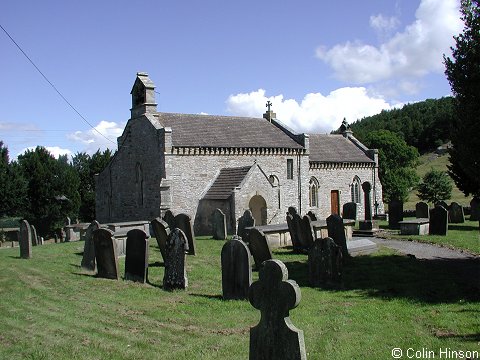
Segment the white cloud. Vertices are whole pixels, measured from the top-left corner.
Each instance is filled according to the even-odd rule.
[[[69,160],[73,154],[73,152],[72,151],[68,149],[64,149],[57,146],[45,146],[45,149],[52,155],[57,159],[58,159],[60,155],[67,155]],[[34,151],[36,148],[36,146],[31,146],[21,150],[17,156],[22,155],[28,151]]]
[[[92,154],[99,149],[102,151],[108,148],[116,151],[117,146],[116,139],[122,134],[125,124],[119,124],[115,122],[101,121],[94,129],[90,129],[86,131],[77,131],[67,135],[69,139],[83,144],[85,152]]]
[[[400,24],[399,18],[395,17],[387,17],[381,14],[377,15],[372,15],[369,22],[371,27],[377,31],[380,35],[388,34],[395,30]]]
[[[416,20],[411,24],[405,27],[402,32],[396,33],[378,46],[364,43],[360,41],[350,41],[343,44],[338,44],[329,49],[321,46],[316,49],[316,56],[324,61],[332,67],[337,78],[350,83],[363,84],[401,78],[409,78],[409,89],[413,89],[412,82],[432,72],[440,73],[444,71],[443,60],[443,54],[450,54],[450,46],[454,45],[453,35],[459,34],[463,28],[463,24],[459,18],[459,0],[422,0],[415,14]],[[377,30],[392,29],[399,24],[392,18],[387,18],[381,15],[370,17],[370,25]]]
[[[344,117],[350,122],[379,113],[383,109],[387,110],[397,106],[387,103],[382,97],[369,95],[365,87],[344,87],[331,92],[325,96],[319,93],[308,93],[300,103],[293,99],[284,99],[283,95],[279,95],[267,97],[265,90],[261,89],[247,93],[242,93],[234,95],[230,95],[226,102],[227,106],[227,111],[235,115],[244,116],[258,117],[266,111],[265,105],[268,100],[274,104],[272,110],[276,113],[279,120],[298,132],[312,132],[327,133],[339,127]]]

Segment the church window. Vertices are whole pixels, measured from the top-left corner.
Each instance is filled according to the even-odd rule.
[[[351,185],[351,201],[357,203],[361,203],[360,188],[361,190],[361,182],[357,175],[355,177]]]
[[[293,159],[287,159],[287,179],[293,179]]]
[[[310,180],[309,185],[309,206],[312,207],[317,207],[319,206],[318,197],[318,192],[319,186],[318,182],[316,178],[312,177]]]

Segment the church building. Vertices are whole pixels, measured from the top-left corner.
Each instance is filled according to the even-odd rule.
[[[211,235],[211,215],[217,207],[226,215],[228,233],[235,233],[238,218],[249,208],[258,225],[284,223],[287,210],[293,205],[302,215],[311,210],[321,220],[333,213],[341,215],[343,203],[357,202],[358,219],[363,219],[365,201],[361,184],[370,182],[372,214],[383,214],[382,188],[378,175],[378,151],[367,148],[356,139],[345,123],[342,127],[342,133],[337,135],[297,133],[280,122],[267,103],[268,109],[262,118],[170,113],[158,112],[155,100],[155,86],[146,73],[138,73],[131,92],[132,98],[131,116],[117,141],[118,149],[108,165],[96,178],[96,216],[100,223],[142,220],[152,220],[170,210],[175,214],[186,213],[192,218],[196,235]]]

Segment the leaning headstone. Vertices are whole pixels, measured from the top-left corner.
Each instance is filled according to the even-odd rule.
[[[163,259],[165,263],[166,255],[166,242],[168,237],[170,233],[170,229],[167,223],[159,218],[160,217],[158,217],[151,221],[152,228]]]
[[[227,300],[232,299],[248,299],[248,291],[252,282],[251,259],[251,255],[247,245],[242,240],[239,236],[234,236],[231,240],[227,241],[222,248],[221,253],[222,283],[223,299]]]
[[[436,203],[435,206],[438,206],[436,205],[444,207],[448,212],[449,208],[448,204],[444,201],[440,201]]]
[[[471,210],[470,215],[470,220],[473,221],[479,221],[480,219],[480,199],[478,198],[473,198],[470,203]]]
[[[175,216],[175,227],[181,229],[184,233],[187,239],[188,243],[188,254],[191,255],[195,255],[195,239],[193,227],[190,216],[182,213]]]
[[[308,211],[306,215],[310,217],[309,218],[312,220],[310,221],[317,221],[317,217],[316,214],[311,211]]]
[[[464,213],[463,208],[461,205],[456,202],[452,202],[449,208],[449,218],[451,223],[464,223],[465,221]]]
[[[357,218],[357,204],[354,202],[348,202],[343,205],[343,210],[342,215],[343,213],[343,219],[355,220],[356,222]]]
[[[243,239],[246,239],[245,227],[246,228],[255,226],[255,220],[253,217],[251,210],[245,210],[243,214],[238,220],[238,222],[237,235]]]
[[[81,263],[81,267],[86,270],[91,271],[96,271],[95,250],[93,240],[93,232],[101,227],[98,222],[94,220],[88,227],[85,233],[84,248],[83,255]]]
[[[183,231],[176,227],[169,235],[167,239],[166,246],[165,271],[163,281],[163,289],[167,290],[180,289],[184,289],[188,286],[188,282],[186,270],[186,252],[189,246],[187,238]]]
[[[269,246],[265,236],[263,232],[255,228],[252,228],[249,233],[249,248],[257,268],[260,268],[263,262],[267,260],[272,259],[272,254]]]
[[[302,220],[301,233],[302,233],[301,238],[305,239],[305,249],[307,250],[311,248],[315,239],[315,236],[311,218],[307,215],[305,215]]]
[[[267,260],[260,271],[258,280],[251,285],[249,292],[249,300],[253,307],[261,311],[260,323],[250,329],[249,360],[269,360],[273,359],[292,360],[306,360],[306,354],[303,331],[296,328],[292,323],[289,317],[289,311],[297,307],[301,299],[301,291],[296,282],[288,279],[288,271],[285,265],[280,260]]]
[[[99,228],[93,231],[93,238],[95,257],[97,268],[97,277],[112,279],[119,279],[117,251],[113,232],[108,229]]]
[[[38,239],[36,229],[34,225],[31,225],[31,234],[32,242],[32,246],[37,246],[38,244]]]
[[[343,258],[347,258],[349,256],[345,231],[343,220],[340,216],[336,214],[332,214],[326,219],[328,232],[328,237],[332,238],[336,244],[340,247],[342,254]]]
[[[213,238],[217,240],[226,240],[227,236],[226,217],[224,213],[218,208],[213,212],[212,219]]]
[[[146,283],[148,279],[148,258],[149,260],[148,251],[148,237],[144,230],[137,229],[133,229],[127,232],[126,248],[125,271],[125,280],[130,280],[143,283]]]
[[[428,219],[429,217],[429,207],[427,203],[423,202],[418,202],[416,205],[415,211],[416,215],[416,218],[424,218]]]
[[[310,285],[314,287],[326,287],[326,288],[338,286],[341,282],[342,274],[342,255],[341,248],[329,237],[315,240],[314,244],[310,250],[308,256],[309,278]]]
[[[398,200],[392,200],[389,204],[388,220],[390,229],[400,229],[400,225],[399,222],[404,220],[403,219],[403,202]]]
[[[171,210],[167,210],[164,215],[163,217],[163,221],[165,221],[168,225],[170,229],[174,229],[175,227],[175,217]]]
[[[294,228],[296,233],[296,237],[301,247],[301,249],[308,249],[310,245],[311,245],[309,241],[310,239],[308,235],[308,230],[304,222],[304,220],[298,213],[294,213],[293,216],[293,220]]]
[[[444,207],[440,206],[434,206],[436,207],[430,210],[430,216],[429,235],[447,235],[448,225],[448,211]]]
[[[302,248],[302,244],[300,242],[298,238],[297,232],[297,225],[292,214],[288,213],[287,212],[286,218],[287,224],[289,231],[290,237],[292,244],[294,252],[301,252]]]
[[[20,250],[20,257],[26,259],[28,259],[32,257],[32,245],[31,232],[31,228],[27,220],[22,220],[22,221],[20,225],[19,244]]]

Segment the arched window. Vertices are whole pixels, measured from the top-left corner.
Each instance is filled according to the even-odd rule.
[[[310,180],[309,185],[309,206],[312,207],[317,207],[319,206],[318,199],[318,192],[319,186],[318,182],[316,178],[312,177]]]
[[[361,203],[361,181],[359,177],[357,176],[355,176],[351,185],[351,201],[357,203]]]

